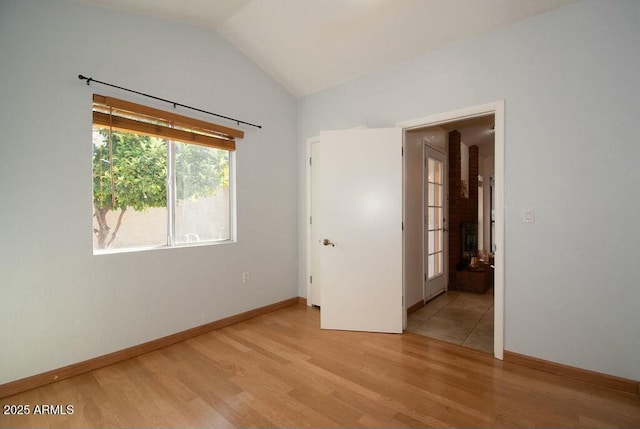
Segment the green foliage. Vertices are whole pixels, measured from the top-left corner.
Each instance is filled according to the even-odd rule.
[[[108,131],[100,129],[100,135],[104,137],[102,143],[94,142],[93,163],[93,172],[94,204],[97,208],[124,209],[131,207],[138,211],[144,210],[151,207],[161,207],[166,206],[166,142],[157,138],[128,133],[112,132],[112,154],[110,158],[108,140]],[[115,189],[115,199],[112,193]]]
[[[123,132],[112,132],[110,149],[108,142],[109,134],[107,130],[100,129],[94,132],[93,157],[93,201],[98,227],[95,231],[100,248],[108,247],[119,230],[120,221],[112,235],[111,240],[107,243],[107,234],[111,228],[107,223],[106,213],[112,210],[121,210],[121,216],[128,207],[140,212],[153,207],[167,207],[167,150],[168,142],[159,138]],[[175,142],[174,153],[176,177],[176,196],[178,200],[203,197],[214,195],[218,190],[229,186],[229,152]]]
[[[176,185],[176,192],[178,201],[190,198],[195,198],[213,195],[221,188],[228,188],[229,166],[228,152],[221,150],[214,150],[209,148],[188,144],[175,143]]]

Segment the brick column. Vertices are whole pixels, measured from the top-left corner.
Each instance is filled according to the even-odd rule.
[[[464,222],[477,222],[478,218],[478,185],[479,163],[479,149],[477,145],[469,146],[469,196],[467,217]]]
[[[453,289],[459,288],[457,276],[458,268],[463,256],[462,227],[463,223],[477,223],[478,215],[478,197],[479,149],[476,145],[469,147],[469,169],[468,198],[463,197],[461,190],[461,137],[459,131],[451,131],[449,135],[449,210],[447,222],[449,230],[449,286]]]
[[[449,210],[446,226],[449,231],[449,281],[450,285],[455,285],[456,281],[456,268],[460,260],[462,251],[461,246],[461,235],[460,230],[462,210],[462,202],[460,197],[461,179],[461,137],[459,132],[454,130],[449,133],[448,138],[448,153],[449,169],[448,178]]]

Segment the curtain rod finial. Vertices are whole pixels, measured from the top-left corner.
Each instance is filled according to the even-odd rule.
[[[86,84],[89,85],[92,80],[92,78],[88,78],[81,74],[80,75],[79,73],[78,78],[82,80],[86,80],[87,81]]]

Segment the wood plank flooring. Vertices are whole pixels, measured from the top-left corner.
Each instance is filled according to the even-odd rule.
[[[402,335],[328,331],[319,330],[319,311],[302,305],[294,305],[145,355],[1,400],[3,411],[6,405],[29,405],[33,412],[35,405],[72,405],[74,413],[65,415],[0,415],[0,427],[363,427],[640,427],[640,397],[499,361],[488,355],[409,333]]]

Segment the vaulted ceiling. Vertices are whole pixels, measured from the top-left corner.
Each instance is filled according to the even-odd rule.
[[[119,10],[209,27],[217,31],[292,93],[296,96],[306,95],[356,78],[378,69],[504,26],[567,4],[576,0],[77,0],[82,2]]]

